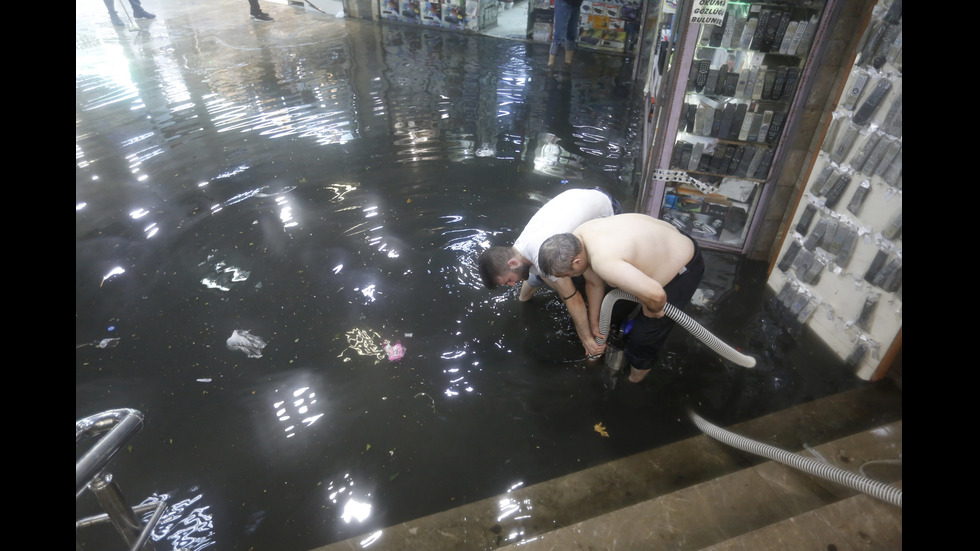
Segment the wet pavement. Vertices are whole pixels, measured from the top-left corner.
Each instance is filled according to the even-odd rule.
[[[158,548],[306,550],[602,464],[689,437],[698,431],[682,415],[692,404],[719,423],[735,423],[862,384],[825,346],[780,317],[765,287],[765,265],[722,253],[708,253],[706,278],[689,314],[730,344],[759,358],[756,370],[735,367],[686,334],[674,332],[662,375],[636,385],[601,386],[596,364],[586,362],[562,305],[550,292],[520,305],[513,290],[486,291],[475,271],[475,256],[489,245],[511,243],[540,204],[567,187],[606,186],[629,211],[637,193],[637,92],[621,79],[630,69],[624,58],[583,52],[569,71],[548,72],[546,45],[394,24],[340,19],[280,4],[263,5],[276,22],[249,22],[245,1],[178,1],[146,6],[158,18],[113,28],[100,2],[76,2],[76,419],[114,408],[134,408],[146,414],[145,427],[110,469],[131,502],[165,497],[171,505],[153,536]],[[108,530],[92,529],[77,536],[82,548],[94,549],[118,538]],[[99,511],[85,495],[77,500],[78,517]]]

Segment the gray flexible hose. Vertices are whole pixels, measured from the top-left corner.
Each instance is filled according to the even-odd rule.
[[[742,354],[716,337],[697,322],[679,309],[668,303],[664,309],[665,315],[672,320],[683,327],[698,339],[720,355],[736,364],[744,367],[751,368],[757,364],[755,358]],[[637,297],[621,289],[614,289],[604,296],[600,310],[599,324],[601,334],[608,334],[610,319],[613,307],[618,300],[629,300],[635,302],[640,302]]]
[[[736,448],[762,456],[805,472],[864,493],[890,504],[902,507],[902,489],[841,469],[833,465],[818,462],[806,457],[746,438],[716,426],[703,419],[694,412],[690,412],[691,418],[701,431],[713,438]]]

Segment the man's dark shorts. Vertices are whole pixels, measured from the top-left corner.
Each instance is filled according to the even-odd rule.
[[[635,318],[626,343],[625,354],[631,365],[640,370],[652,369],[656,364],[662,348],[666,340],[676,323],[667,317],[651,318],[644,315],[641,310]],[[700,248],[696,240],[692,239],[695,246],[695,252],[693,258],[685,267],[683,272],[675,277],[664,287],[667,297],[667,302],[679,309],[684,310],[697,290],[703,276],[705,268]]]

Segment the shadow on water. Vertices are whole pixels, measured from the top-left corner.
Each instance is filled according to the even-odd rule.
[[[153,537],[161,548],[305,550],[586,468],[694,434],[678,412],[693,402],[720,421],[742,419],[852,384],[826,357],[798,358],[800,351],[819,350],[789,334],[764,310],[764,274],[727,255],[713,256],[703,306],[694,313],[721,336],[768,355],[754,372],[728,366],[690,338],[676,337],[666,357],[664,378],[608,393],[595,386],[595,366],[584,362],[572,326],[556,296],[543,292],[528,304],[518,303],[514,289],[486,291],[476,275],[475,256],[489,245],[511,243],[541,203],[567,187],[606,186],[629,208],[634,197],[634,107],[617,79],[622,61],[615,58],[586,61],[563,81],[546,71],[547,46],[388,24],[311,18],[301,12],[276,13],[278,26],[229,24],[239,5],[223,0],[210,6],[176,1],[136,35],[113,29],[96,5],[78,10],[76,26],[76,419],[114,408],[135,408],[146,414],[145,427],[111,468],[130,500],[165,496],[171,505]],[[249,353],[225,345],[235,332],[247,331],[265,344]],[[90,501],[78,500],[79,515],[99,512]],[[394,362],[385,346],[403,346],[405,355]],[[825,366],[824,373],[803,373],[801,363]],[[593,428],[602,421],[612,437],[602,439]]]

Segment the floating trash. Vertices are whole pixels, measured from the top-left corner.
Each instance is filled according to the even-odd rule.
[[[106,338],[100,340],[82,344],[75,347],[80,348],[86,346],[91,346],[102,349],[109,348],[113,348],[119,344],[120,338]]]
[[[398,361],[403,357],[406,351],[405,347],[398,340],[393,344],[389,341],[383,338],[375,332],[368,332],[367,330],[355,328],[346,333],[349,348],[361,355],[369,356],[373,356],[379,360],[386,358],[390,361]],[[342,351],[340,355],[344,355]]]
[[[243,352],[250,358],[260,358],[262,349],[266,346],[266,342],[261,338],[252,334],[247,330],[234,330],[231,336],[226,343],[228,350],[239,350]]]
[[[388,357],[389,361],[397,361],[401,359],[405,354],[406,350],[399,341],[393,344],[386,341],[384,345],[384,349]]]

